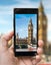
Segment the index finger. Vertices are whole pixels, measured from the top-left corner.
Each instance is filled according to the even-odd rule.
[[[14,34],[13,30],[12,32],[11,32],[7,34],[2,36],[2,38],[6,40],[7,41],[9,41],[12,37]]]

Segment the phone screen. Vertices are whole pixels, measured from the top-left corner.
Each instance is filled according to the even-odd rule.
[[[14,27],[15,31],[14,29],[15,35],[14,39],[15,38],[14,40],[16,42],[14,43],[16,56],[17,55],[18,55],[22,56],[20,55],[25,56],[30,56],[35,54],[37,50],[38,37],[37,33],[38,31],[37,30],[38,26],[37,28],[38,15],[37,13],[38,11],[37,12],[33,11],[35,9],[32,9],[33,12],[30,11],[31,9],[30,10],[28,9],[27,8],[25,12],[24,10],[26,9],[20,10],[21,11],[23,12],[19,12],[19,11],[17,8],[16,11],[14,14],[14,22],[15,26]],[[29,10],[30,12],[27,11]]]

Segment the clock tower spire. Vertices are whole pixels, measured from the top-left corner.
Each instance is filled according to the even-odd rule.
[[[38,33],[38,38],[39,40],[43,40],[44,44],[44,53],[46,53],[47,43],[47,18],[44,12],[44,8],[41,0],[39,8],[39,19],[38,23],[39,21],[38,26],[39,26]]]

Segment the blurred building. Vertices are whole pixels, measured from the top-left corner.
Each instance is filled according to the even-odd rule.
[[[39,27],[38,30],[38,38],[39,40],[43,40],[44,44],[44,48],[42,49],[44,49],[44,53],[46,53],[47,47],[47,19],[46,15],[44,11],[44,8],[42,2],[40,2],[39,11],[39,16],[38,27]]]

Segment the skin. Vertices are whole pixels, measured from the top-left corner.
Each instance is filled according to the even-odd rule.
[[[39,40],[38,43],[39,46],[37,50],[38,56],[37,54],[35,58],[31,57],[16,57],[14,56],[13,45],[9,48],[8,47],[8,41],[13,37],[14,33],[12,32],[8,33],[7,35],[3,35],[0,39],[0,65],[34,65],[38,63],[41,59],[41,55],[43,52],[43,48],[42,50],[43,45],[44,45],[42,40]]]

